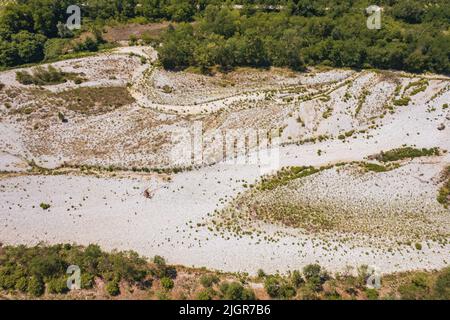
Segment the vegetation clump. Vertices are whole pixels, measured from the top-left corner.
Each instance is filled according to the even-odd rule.
[[[60,70],[50,65],[46,69],[42,67],[36,67],[31,73],[26,71],[20,71],[16,72],[16,80],[20,83],[26,85],[52,85],[64,83],[70,80],[76,81],[78,83],[82,82],[82,78],[78,74],[74,73],[67,73]]]
[[[301,178],[309,176],[321,171],[322,170],[312,167],[295,166],[291,167],[286,167],[277,172],[274,176],[264,177],[257,186],[258,189],[263,191],[268,190],[272,190],[280,186],[286,185],[290,181]]]
[[[444,172],[444,176],[445,180],[443,185],[442,186],[439,190],[438,196],[437,198],[438,202],[445,206],[447,209],[450,204],[450,167],[447,167]]]
[[[420,157],[438,156],[441,154],[438,147],[428,149],[426,148],[418,149],[411,147],[402,147],[385,152],[381,152],[377,157],[378,160],[384,162],[399,161],[397,160],[410,159]]]

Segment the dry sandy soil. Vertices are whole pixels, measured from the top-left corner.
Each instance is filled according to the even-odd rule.
[[[155,50],[147,47],[123,47],[113,52],[52,64],[63,71],[81,74],[85,80],[81,85],[70,81],[63,84],[39,87],[20,85],[15,78],[15,70],[0,73],[0,82],[6,86],[0,91],[0,193],[0,241],[6,243],[75,242],[82,244],[97,243],[108,249],[133,249],[146,256],[163,255],[171,263],[254,273],[260,268],[268,272],[285,272],[316,261],[333,272],[345,270],[347,266],[372,265],[384,273],[407,270],[440,268],[449,264],[450,212],[435,200],[443,181],[442,172],[450,163],[450,132],[450,111],[443,106],[450,101],[450,78],[434,75],[413,75],[388,71],[314,70],[301,74],[279,69],[265,70],[240,69],[230,73],[207,76],[184,72],[173,73],[157,68]],[[420,148],[440,148],[442,155],[400,161],[395,169],[380,173],[362,171],[360,162],[368,162],[370,156],[405,145]],[[262,194],[252,187],[263,175],[287,166],[323,166],[347,162]],[[303,208],[299,225],[294,226],[262,219],[256,211],[261,206],[280,215],[287,207]],[[191,146],[191,135],[203,148],[185,152],[185,143]],[[243,139],[248,129],[257,130],[258,139]],[[268,163],[252,161],[264,156],[267,148],[271,151]],[[410,98],[406,106],[396,106],[393,101]],[[276,132],[279,138],[262,139],[267,132]],[[47,210],[40,208],[41,202],[51,205]],[[423,245],[421,251],[415,248],[416,243]],[[228,140],[229,131],[237,134]]]

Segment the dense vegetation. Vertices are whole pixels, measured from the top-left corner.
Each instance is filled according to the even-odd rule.
[[[179,69],[194,66],[206,73],[213,65],[228,69],[238,66],[253,66],[257,67],[278,66],[301,70],[307,65],[322,64],[336,67],[402,69],[415,72],[430,71],[440,73],[450,73],[450,3],[446,0],[432,0],[425,2],[417,0],[283,0],[238,1],[229,2],[225,5],[221,0],[88,0],[82,2],[82,30],[72,32],[63,25],[67,18],[66,8],[78,2],[66,0],[18,0],[1,9],[0,20],[0,68],[52,59],[69,52],[95,51],[105,45],[101,35],[102,26],[112,21],[144,23],[163,19],[182,23],[175,28],[169,27],[163,38],[163,46],[159,49],[162,65],[170,69]],[[365,8],[372,4],[383,6],[382,30],[369,30],[366,26]],[[90,37],[77,37],[82,33],[90,30]],[[77,41],[68,41],[72,37]]]
[[[450,73],[450,35],[448,31],[450,24],[450,2],[437,0],[424,2],[412,0],[371,1],[355,0],[314,1],[300,0],[298,1],[271,1],[284,4],[278,12],[263,10],[251,10],[249,7],[239,10],[224,6],[207,6],[204,12],[196,18],[197,24],[181,24],[176,28],[169,28],[163,39],[163,46],[159,49],[161,61],[164,67],[171,69],[179,69],[192,66],[200,68],[204,72],[217,65],[226,70],[238,66],[266,67],[271,66],[289,67],[300,71],[307,65],[320,64],[337,67],[399,69],[415,72],[430,71],[438,73]],[[365,8],[374,2],[384,7],[381,30],[369,30],[366,26]]]
[[[425,299],[450,299],[450,268],[431,273],[419,272],[383,276],[382,281],[383,290],[368,289],[366,283],[370,273],[365,266],[359,267],[357,277],[346,273],[331,275],[319,265],[315,264],[305,266],[302,271],[296,270],[285,275],[268,275],[260,269],[256,278],[241,274],[222,274],[208,271],[169,266],[161,256],[155,256],[150,262],[133,252],[118,252],[106,253],[95,245],[83,247],[66,244],[61,245],[28,247],[22,246],[12,246],[0,247],[0,294],[21,295],[36,297],[68,293],[67,280],[69,276],[66,272],[68,265],[76,265],[80,267],[82,292],[97,292],[99,297],[105,296],[114,296],[136,292],[147,292],[147,296],[153,296],[159,299],[182,298],[205,300],[215,299],[238,300],[253,300],[259,297],[268,297],[276,299],[376,299],[380,298]],[[257,294],[248,286],[249,281],[263,283],[265,292]],[[182,281],[177,283],[181,272]],[[186,287],[187,280],[191,285]]]

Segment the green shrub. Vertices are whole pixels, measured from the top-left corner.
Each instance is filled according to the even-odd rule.
[[[67,281],[68,280],[64,277],[60,277],[62,278],[56,278],[50,279],[47,283],[47,288],[49,292],[49,293],[58,294],[62,294],[68,292]]]
[[[29,281],[28,284],[27,292],[31,295],[37,297],[42,295],[45,291],[45,286],[43,281],[42,278],[34,276],[32,276]]]
[[[266,272],[265,274],[264,270],[260,269],[258,269],[257,273],[257,277],[261,279],[266,277]]]
[[[305,276],[307,286],[312,290],[316,292],[318,292],[322,290],[322,286],[325,281],[329,278],[328,274],[322,269],[320,265],[316,264],[311,264],[304,267],[303,272],[304,278]]]
[[[161,280],[161,284],[164,289],[166,290],[170,290],[174,287],[174,283],[172,279],[167,277],[163,277]]]
[[[400,294],[402,299],[409,300],[417,300],[426,299],[430,297],[431,290],[429,284],[429,280],[427,275],[421,273],[414,276],[411,281],[406,283],[399,286],[398,290]]]
[[[273,298],[289,299],[295,296],[296,292],[295,288],[287,283],[286,282],[285,280],[278,276],[270,276],[266,278],[264,285],[266,292]]]
[[[219,278],[216,275],[212,274],[205,274],[200,277],[200,283],[201,283],[203,287],[207,288],[211,287],[219,282]]]
[[[450,268],[445,268],[440,274],[437,278],[433,288],[434,292],[435,298],[441,300],[450,300]]]
[[[253,291],[249,289],[243,287],[240,283],[236,282],[230,282],[232,283],[224,282],[220,284],[220,291],[222,292],[223,298],[223,299],[228,300],[255,300],[255,295]]]
[[[94,275],[91,274],[86,272],[82,272],[81,277],[81,288],[84,289],[89,289],[93,288],[95,282],[94,281]]]
[[[196,297],[197,300],[212,300],[216,294],[215,291],[210,288],[207,288],[199,292],[198,293]]]
[[[109,281],[106,286],[106,291],[109,295],[114,296],[116,296],[120,294],[120,288],[118,279],[114,279],[110,281]]]
[[[380,161],[385,162],[397,161],[400,160],[410,158],[410,159],[419,157],[432,156],[440,156],[439,148],[434,148],[428,149],[426,148],[418,149],[410,147],[403,147],[401,148],[394,149],[386,152],[382,152],[379,157],[378,157]]]
[[[28,281],[26,277],[22,277],[16,281],[15,288],[18,291],[23,293],[27,292],[28,285]]]
[[[293,286],[298,289],[301,285],[305,282],[299,270],[294,270],[291,275],[291,279],[290,279]]]
[[[366,290],[365,288],[365,292],[367,299],[372,300],[376,300],[378,299],[379,295],[378,291],[375,289],[371,289],[367,288]]]
[[[51,206],[50,205],[45,203],[41,203],[40,206],[43,210],[46,210],[50,208]]]
[[[396,106],[407,106],[410,102],[411,99],[408,97],[404,97],[393,101],[393,104]]]

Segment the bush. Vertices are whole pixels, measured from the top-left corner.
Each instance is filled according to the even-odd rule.
[[[409,300],[414,300],[427,299],[430,295],[430,291],[429,280],[427,275],[421,273],[415,275],[409,282],[399,286],[398,290],[400,294],[402,299]]]
[[[443,270],[443,271],[437,278],[433,288],[435,296],[436,299],[445,300],[450,300],[450,268],[447,268]]]
[[[210,288],[208,288],[199,292],[196,297],[198,301],[199,300],[212,300],[216,293],[215,292],[215,291]]]
[[[112,296],[116,296],[120,294],[120,291],[119,282],[117,278],[108,282],[106,286],[106,290],[108,294]]]
[[[89,289],[93,288],[95,282],[94,279],[94,275],[91,274],[87,272],[82,272],[81,277],[81,288],[84,289]]]
[[[377,300],[379,296],[379,294],[377,290],[375,289],[371,289],[367,288],[366,290],[365,288],[365,293],[367,298],[370,300]]]
[[[407,106],[410,102],[411,99],[408,97],[404,97],[393,101],[393,104],[396,106]]]
[[[15,288],[18,291],[23,293],[27,292],[28,285],[28,281],[26,277],[22,277],[16,281]]]
[[[222,293],[224,299],[227,300],[255,300],[255,295],[253,291],[249,289],[243,287],[240,283],[236,282],[230,282],[232,283],[224,282],[220,285],[220,290]]]
[[[285,280],[280,277],[276,276],[271,276],[266,278],[264,285],[265,288],[267,293],[273,298],[289,299],[295,296],[296,294],[296,289],[292,286],[288,284]]]
[[[174,287],[174,283],[173,280],[167,277],[163,277],[161,280],[161,284],[164,289],[166,290],[170,290]]]
[[[203,287],[207,288],[211,287],[219,282],[219,279],[216,275],[212,274],[208,274],[206,275],[202,275],[200,278],[200,283],[201,283]]]
[[[28,284],[27,292],[31,295],[37,297],[42,295],[45,291],[45,286],[43,281],[42,278],[34,276],[32,276],[29,281]]]
[[[264,283],[264,287],[266,291],[272,298],[276,298],[280,296],[281,281],[277,277],[271,276],[269,277],[267,277]]]
[[[266,272],[265,274],[264,270],[260,269],[257,271],[257,274],[258,278],[262,278],[266,277]]]
[[[60,277],[62,278],[54,278],[50,280],[47,284],[47,286],[49,293],[58,294],[62,294],[68,292],[67,281],[68,280],[64,277]]]
[[[304,282],[304,280],[301,274],[298,270],[296,270],[292,272],[291,277],[291,282],[294,287],[298,289]]]
[[[323,270],[322,269],[320,265],[316,264],[311,264],[306,266],[305,266],[303,270],[303,274],[306,280],[307,284],[313,291],[317,292],[322,290],[322,286],[325,281],[329,278],[327,273]]]
[[[432,148],[428,149],[426,148],[418,149],[410,147],[402,147],[404,148],[399,148],[387,151],[388,152],[382,152],[378,157],[380,161],[384,162],[388,162],[401,160],[409,158],[410,159],[419,157],[432,156],[438,156],[440,153],[438,148]]]

